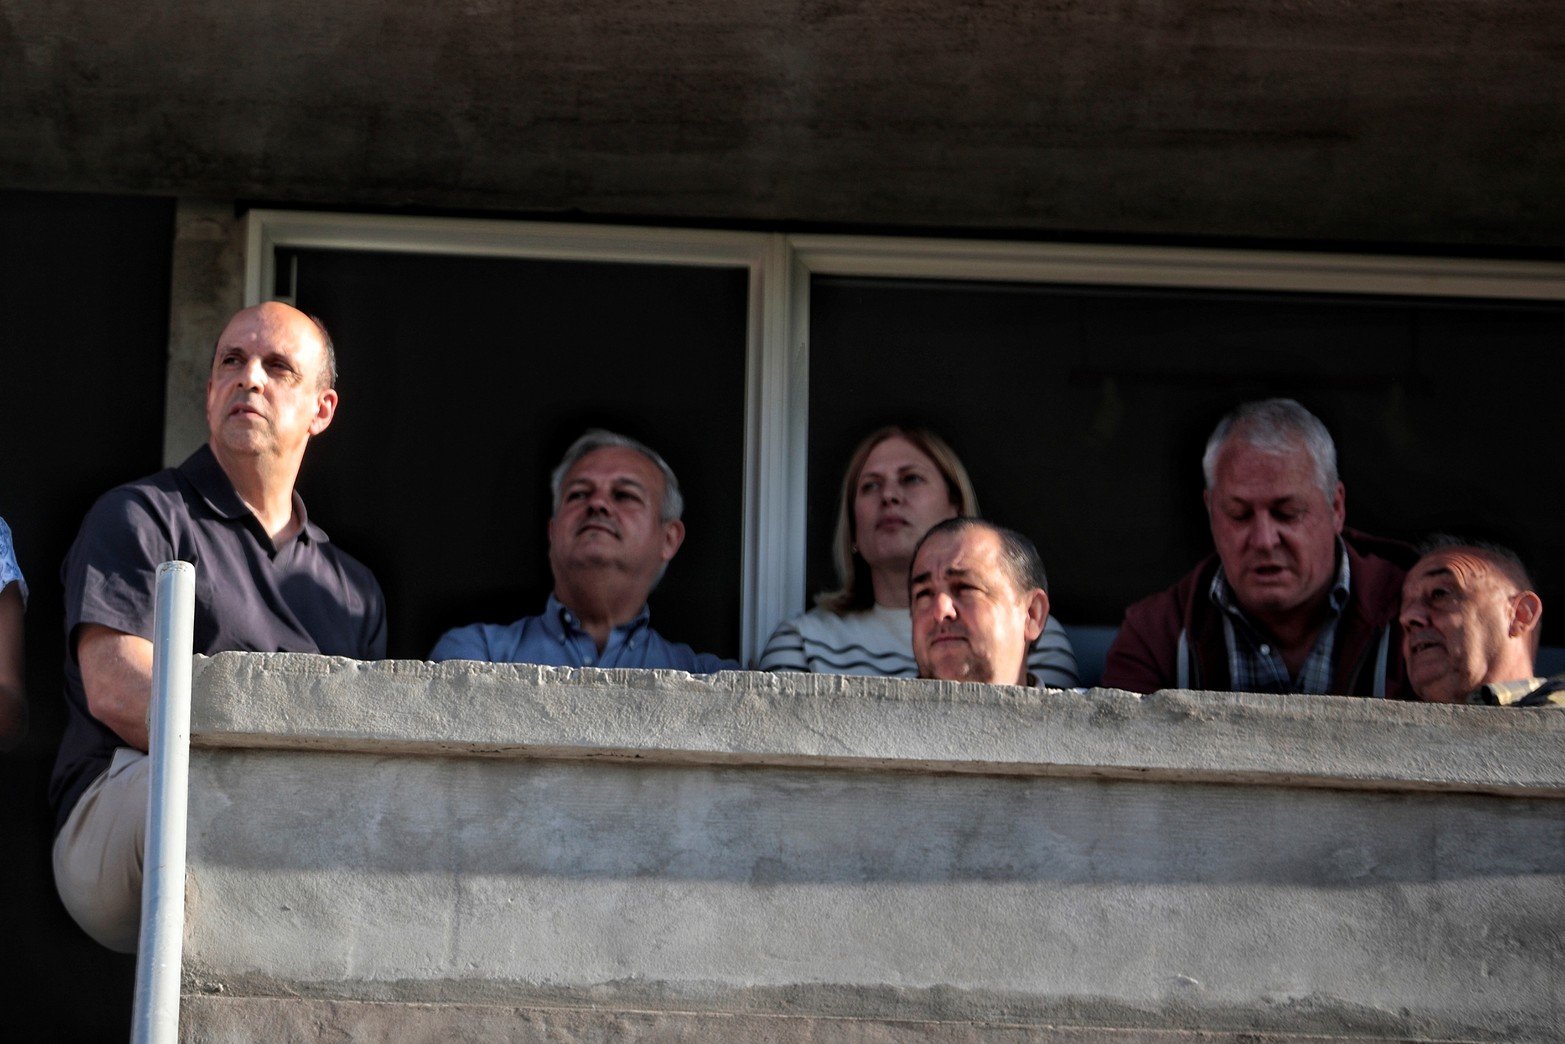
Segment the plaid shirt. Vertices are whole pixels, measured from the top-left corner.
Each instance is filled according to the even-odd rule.
[[[1229,661],[1231,690],[1241,692],[1296,693],[1327,693],[1331,692],[1336,624],[1350,596],[1351,572],[1346,545],[1338,538],[1339,564],[1335,581],[1328,595],[1328,617],[1318,633],[1315,644],[1296,678],[1291,677],[1282,657],[1269,637],[1238,604],[1220,565],[1211,583],[1210,596],[1214,604],[1222,610]]]
[[[1473,705],[1532,707],[1565,707],[1565,691],[1561,691],[1562,686],[1542,677],[1533,677],[1516,681],[1488,683],[1469,695],[1466,702]]]

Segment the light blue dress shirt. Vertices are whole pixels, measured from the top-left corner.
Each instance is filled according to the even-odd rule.
[[[695,651],[687,645],[667,641],[649,626],[650,611],[645,605],[634,619],[612,630],[601,654],[592,636],[582,628],[575,615],[551,594],[542,615],[523,618],[511,624],[473,624],[449,630],[440,638],[429,657],[434,661],[461,659],[502,663],[530,663],[548,666],[616,668],[673,669],[698,674],[741,669],[738,662]]]

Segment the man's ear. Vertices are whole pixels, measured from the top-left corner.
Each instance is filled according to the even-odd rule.
[[[1345,485],[1339,481],[1336,486],[1331,505],[1332,509],[1335,533],[1340,534],[1345,524]]]
[[[1540,625],[1542,610],[1541,599],[1534,592],[1526,591],[1516,597],[1513,604],[1512,619],[1509,631],[1513,635],[1523,635],[1536,629]]]
[[[663,546],[661,554],[663,562],[669,562],[675,555],[682,544],[685,536],[685,528],[682,520],[675,519],[665,524]]]
[[[1045,626],[1049,609],[1048,594],[1041,589],[1035,588],[1029,594],[1026,601],[1027,617],[1025,625],[1025,633],[1029,647],[1041,634]]]
[[[333,388],[327,388],[317,394],[317,412],[311,420],[309,432],[312,437],[324,431],[332,422],[339,399],[338,393]]]

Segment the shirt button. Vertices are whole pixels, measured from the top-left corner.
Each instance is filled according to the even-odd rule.
[[[1261,644],[1259,651],[1263,656],[1267,656],[1271,655],[1271,647],[1267,644]]]
[[[591,666],[595,663],[595,658],[591,656],[586,656],[584,661],[584,665]]]

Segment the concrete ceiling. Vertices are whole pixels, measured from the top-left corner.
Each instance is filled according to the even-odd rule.
[[[1565,249],[1565,5],[1556,0],[854,0],[451,0],[435,3],[400,0],[140,0],[136,2],[0,0],[0,186],[261,199],[286,203],[464,208],[761,224],[796,223],[1143,237],[1242,237],[1488,250]]]

